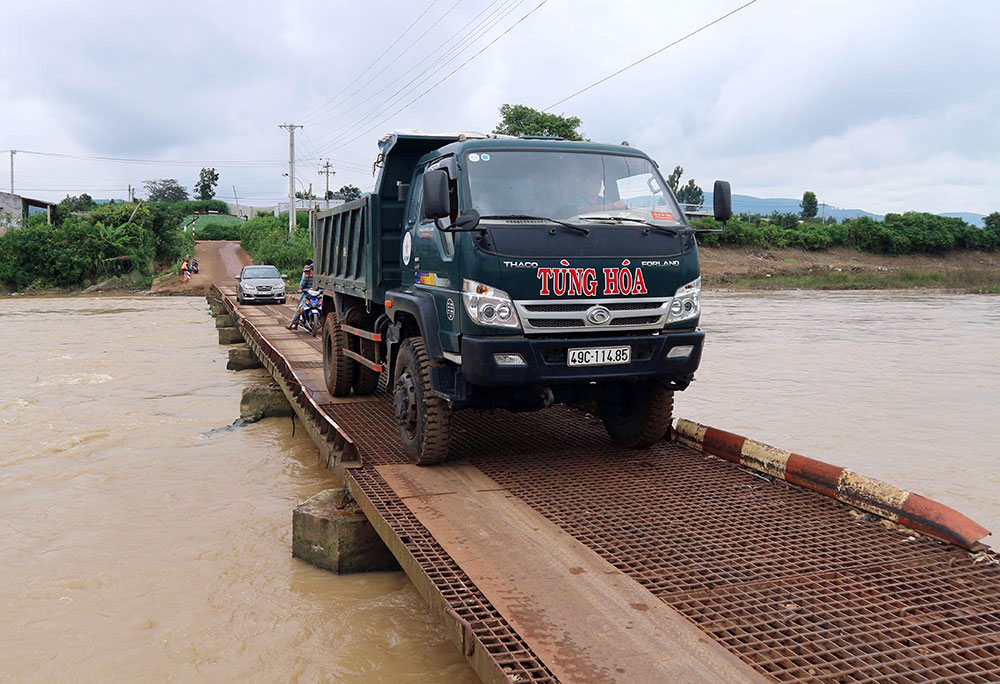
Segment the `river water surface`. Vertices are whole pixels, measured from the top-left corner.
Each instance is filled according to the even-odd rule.
[[[0,309],[0,539],[0,680],[22,682],[477,682],[401,572],[337,577],[290,558],[291,510],[297,502],[333,485],[328,473],[317,467],[314,447],[301,429],[293,439],[288,419],[272,419],[239,429],[224,430],[237,416],[241,389],[265,375],[225,371],[226,356],[201,298],[5,299]],[[1000,425],[1000,298],[923,293],[826,293],[708,294],[703,322],[709,334],[698,381],[676,399],[676,414],[870,474],[940,500],[1000,532],[1000,471],[995,447]]]

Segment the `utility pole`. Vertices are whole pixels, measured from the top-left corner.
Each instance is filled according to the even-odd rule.
[[[294,139],[294,132],[296,128],[303,128],[303,125],[287,124],[283,124],[278,127],[288,130],[289,134],[289,200],[290,204],[289,211],[289,230],[290,236],[294,234],[296,225],[295,196],[295,162]]]
[[[328,159],[318,172],[326,176],[326,180],[325,184],[326,190],[324,195],[325,205],[325,209],[329,209],[329,191],[330,193],[329,184],[330,176],[335,174],[336,172],[332,170],[332,166]]]
[[[14,155],[16,154],[16,150],[11,149],[9,152],[10,154],[10,194],[14,194]]]
[[[236,187],[237,186],[233,185],[234,197],[240,217],[242,221],[243,214],[241,206],[240,206]]]

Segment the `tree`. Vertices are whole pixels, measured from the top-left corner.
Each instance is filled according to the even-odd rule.
[[[195,195],[194,196],[196,200],[211,200],[215,195],[215,188],[218,183],[219,175],[217,171],[213,168],[201,168],[199,179],[194,188]]]
[[[161,179],[157,180],[148,180],[143,182],[148,196],[148,200],[152,202],[176,202],[188,200],[188,194],[185,188],[178,183],[177,179]]]
[[[299,199],[313,200],[316,199],[315,194],[310,191],[309,192],[297,191],[294,196]]]
[[[683,173],[683,168],[678,165],[668,177],[667,182],[680,203],[700,207],[704,201],[704,194],[701,188],[695,184],[694,179],[689,179],[685,186],[679,187],[680,180]]]
[[[701,207],[704,201],[704,194],[701,188],[695,184],[694,179],[689,179],[686,185],[678,190],[676,194],[678,201],[683,204]]]
[[[553,136],[571,140],[579,141],[585,138],[576,130],[581,124],[579,117],[568,117],[542,112],[524,105],[503,104],[500,108],[501,120],[494,130],[495,133],[516,136],[526,135],[537,136]]]
[[[983,218],[984,227],[989,230],[1000,236],[1000,212],[994,212]]]
[[[54,222],[60,225],[67,217],[76,212],[85,212],[94,209],[97,205],[88,193],[84,193],[79,196],[71,196],[67,195],[63,200],[59,202],[55,209]]]
[[[361,197],[361,192],[358,187],[351,185],[346,185],[335,191],[328,191],[326,199],[337,199],[345,201],[350,201]]]
[[[813,218],[817,215],[818,209],[818,204],[816,194],[811,191],[806,191],[803,195],[800,205],[802,218],[806,220]]]
[[[683,168],[678,165],[668,177],[667,181],[672,191],[677,192],[679,182],[683,173]]]

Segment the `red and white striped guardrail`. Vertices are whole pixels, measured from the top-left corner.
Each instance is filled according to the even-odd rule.
[[[915,493],[904,490],[839,466],[832,465],[721,430],[679,418],[675,430],[675,439],[680,443],[838,500],[844,503],[880,516],[900,525],[971,550],[989,531],[962,514],[949,507]]]

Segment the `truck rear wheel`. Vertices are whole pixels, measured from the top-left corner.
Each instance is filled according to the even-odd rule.
[[[322,344],[324,376],[327,388],[330,394],[335,397],[344,397],[350,393],[353,379],[353,361],[344,354],[343,350],[347,348],[346,333],[340,329],[336,312],[331,312],[325,318],[323,324],[323,340]]]
[[[442,462],[447,458],[451,439],[452,410],[445,400],[432,394],[430,376],[433,363],[427,356],[422,338],[417,337],[405,339],[397,356],[394,386],[394,409],[404,450],[411,461],[419,465],[427,465]]]
[[[359,363],[355,363],[355,372],[353,378],[353,386],[355,393],[362,396],[371,395],[377,390],[381,374]],[[358,340],[358,353],[366,358],[373,360],[375,359],[375,342],[363,338]]]
[[[636,385],[624,385],[619,392],[612,393],[613,397],[601,401],[601,416],[607,431],[613,441],[628,447],[647,447],[664,438],[671,426],[673,402],[673,392],[666,389],[655,381]]]

